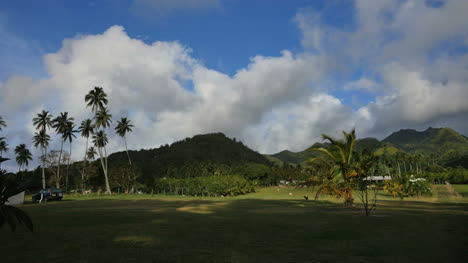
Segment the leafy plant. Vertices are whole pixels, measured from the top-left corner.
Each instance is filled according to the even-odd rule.
[[[2,227],[5,223],[8,224],[12,231],[15,231],[17,224],[23,225],[31,231],[33,231],[33,224],[31,219],[25,212],[18,208],[10,205],[5,204],[9,198],[18,194],[24,191],[29,187],[29,183],[24,181],[20,182],[14,174],[8,173],[4,170],[0,170],[0,227]],[[8,159],[1,159],[0,163],[6,160]]]

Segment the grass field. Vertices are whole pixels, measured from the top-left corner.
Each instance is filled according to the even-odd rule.
[[[13,233],[7,228],[0,229],[0,262],[393,262],[465,262],[467,255],[468,198],[452,198],[444,193],[444,185],[434,187],[435,194],[431,197],[400,200],[381,194],[377,211],[367,218],[358,207],[350,209],[343,207],[340,200],[328,198],[317,201],[303,199],[303,195],[314,196],[302,189],[282,188],[268,188],[252,194],[231,198],[200,198],[176,196],[127,195],[109,196],[65,196],[65,201],[40,204],[28,204],[21,206],[34,219],[35,231],[31,233],[22,228]]]
[[[459,195],[463,197],[468,197],[468,185],[452,185],[452,186]]]

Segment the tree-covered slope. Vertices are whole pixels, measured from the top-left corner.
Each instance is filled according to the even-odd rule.
[[[310,159],[319,153],[311,150],[314,148],[319,148],[321,147],[326,148],[330,147],[328,143],[315,143],[307,149],[303,151],[297,152],[292,152],[287,150],[271,155],[265,155],[273,160],[277,160],[288,163],[297,164],[304,164]],[[374,138],[364,138],[356,141],[356,150],[361,151],[364,149],[368,149],[372,151],[382,148],[389,145],[388,143],[384,143]]]
[[[228,170],[234,167],[256,165],[271,166],[272,162],[260,154],[245,146],[242,142],[231,139],[220,133],[199,135],[176,142],[171,145],[167,145],[154,149],[134,151],[129,151],[132,161],[146,179],[143,181],[149,181],[153,179],[168,176],[172,176],[185,177],[202,175],[202,171],[209,170],[214,173],[216,169]],[[109,167],[127,163],[127,157],[125,152],[119,152],[109,155]]]
[[[404,129],[393,133],[382,141],[375,138],[365,138],[356,140],[356,150],[361,151],[364,149],[368,149],[379,155],[384,154],[388,154],[392,155],[398,152],[417,153],[428,155],[437,155],[444,159],[452,159],[451,166],[455,164],[464,163],[464,158],[458,157],[468,153],[468,138],[449,128],[430,128],[421,132],[410,129]],[[304,151],[299,152],[283,151],[269,156],[273,159],[289,163],[298,164],[303,164],[312,157],[315,153],[310,151],[311,148],[322,147],[328,148],[328,144],[316,143]]]
[[[426,154],[444,154],[453,151],[463,153],[468,152],[468,139],[464,136],[449,128],[428,128],[427,130],[420,132],[415,130],[407,129],[393,133],[382,141],[393,144],[394,146],[407,152],[416,152]]]

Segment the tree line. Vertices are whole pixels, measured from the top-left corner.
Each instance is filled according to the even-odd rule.
[[[32,119],[33,124],[37,130],[32,138],[34,147],[40,148],[41,152],[39,159],[41,163],[41,170],[42,188],[47,188],[46,171],[53,171],[53,180],[56,188],[60,188],[63,177],[65,177],[65,191],[69,190],[69,178],[70,163],[72,152],[72,143],[77,133],[80,133],[86,140],[81,170],[81,191],[84,192],[86,187],[85,184],[87,175],[87,171],[90,167],[89,161],[93,161],[98,154],[104,179],[106,193],[111,194],[111,188],[109,180],[108,156],[106,147],[108,143],[108,139],[107,130],[112,122],[112,116],[107,108],[108,100],[107,96],[102,87],[95,87],[85,95],[84,101],[87,107],[91,108],[93,118],[83,120],[78,128],[76,128],[75,119],[70,116],[68,112],[61,112],[54,118],[49,111],[43,110]],[[29,163],[33,157],[30,151],[25,144],[19,144],[14,151],[19,169],[18,173],[25,174]],[[116,124],[115,131],[119,136],[123,138],[128,158],[128,163],[131,168],[132,165],[127,146],[127,133],[132,132],[133,125],[127,117],[122,117]],[[49,132],[53,128],[60,141],[60,150],[47,152],[51,141]],[[0,137],[0,157],[5,153],[9,151],[8,144],[4,137]],[[7,126],[6,121],[0,115],[0,131]],[[64,152],[64,146],[67,142],[69,146],[68,153]],[[64,171],[60,169],[66,162],[65,176],[63,176]],[[94,146],[88,147],[90,137]]]

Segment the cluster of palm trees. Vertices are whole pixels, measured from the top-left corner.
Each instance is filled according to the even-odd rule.
[[[65,178],[66,190],[68,190],[68,173],[73,139],[76,138],[76,133],[80,132],[82,137],[86,138],[85,152],[83,160],[83,167],[81,173],[82,186],[81,187],[84,193],[85,187],[86,168],[89,161],[94,159],[97,153],[99,155],[105,179],[106,189],[106,193],[110,194],[111,192],[109,181],[106,144],[108,144],[108,137],[105,129],[109,128],[112,121],[112,117],[107,108],[108,101],[107,96],[102,87],[96,87],[87,93],[84,99],[87,107],[91,107],[93,118],[83,120],[77,130],[73,117],[69,116],[68,112],[61,112],[55,119],[49,111],[45,110],[35,116],[32,120],[36,130],[33,139],[33,146],[41,149],[42,183],[42,187],[46,188],[46,173],[45,166],[47,155],[47,150],[52,137],[48,133],[48,129],[54,129],[56,133],[60,138],[60,152],[57,167],[57,171],[55,180],[57,188],[60,188],[60,183],[61,177],[60,173],[64,143],[68,142],[69,146],[69,156],[67,160],[66,176]],[[124,139],[126,150],[130,166],[131,161],[127,145],[126,136],[128,132],[132,132],[133,126],[127,117],[123,117],[117,124],[115,129],[116,133]],[[16,159],[20,170],[27,167],[32,157],[31,152],[27,149],[25,144],[21,144],[15,148]],[[2,154],[8,152],[9,149],[4,137],[0,137],[0,159]],[[0,115],[0,133],[5,126],[6,128],[6,123]],[[94,146],[88,147],[90,136]]]
[[[28,148],[27,149],[25,144],[21,144],[16,147],[14,151],[16,156],[16,162],[17,162],[19,166],[19,170],[20,172],[22,167],[27,167],[29,163],[32,159],[32,155]],[[9,159],[7,159],[3,158],[3,153],[5,153],[9,151],[8,145],[5,140],[5,137],[0,137],[0,160],[4,161]],[[7,127],[6,121],[4,120],[2,116],[0,116],[0,132],[2,132],[3,128]]]

